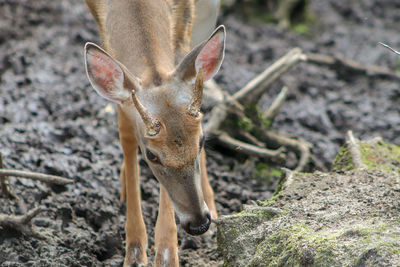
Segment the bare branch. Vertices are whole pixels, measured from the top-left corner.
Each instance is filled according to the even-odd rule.
[[[289,90],[287,86],[284,86],[281,91],[275,99],[271,105],[263,114],[264,118],[268,120],[273,121],[279,112],[283,104],[286,99],[288,91]]]
[[[38,173],[33,172],[16,170],[6,169],[0,169],[0,177],[9,176],[13,176],[23,178],[28,178],[30,179],[44,182],[49,183],[61,185],[65,185],[73,183],[74,181],[63,177]]]
[[[398,55],[400,55],[400,52],[397,51],[388,45],[385,44],[381,42],[379,42],[377,43],[387,48]]]
[[[17,197],[14,192],[11,191],[8,184],[6,176],[1,176],[0,174],[1,189],[2,187],[2,194],[9,198],[11,198],[16,199]],[[3,164],[2,155],[0,151],[0,169],[4,168],[3,167]]]
[[[239,133],[240,136],[248,142],[257,146],[265,148],[267,146],[264,143],[259,140],[254,136],[248,132],[244,131],[245,130],[240,130]]]
[[[293,185],[293,180],[294,180],[293,178],[295,173],[296,172],[286,168],[281,168],[281,170],[283,170],[285,174],[285,181],[283,187],[285,189],[287,189],[292,183]]]
[[[353,60],[344,58],[342,55],[337,55],[333,56],[321,54],[313,53],[306,53],[306,60],[307,62],[319,65],[326,66],[330,67],[336,70],[351,72],[357,74],[366,75],[372,77],[390,78],[393,79],[400,80],[400,74],[376,65],[371,65],[361,64]]]
[[[309,160],[310,156],[310,152],[311,144],[308,143],[301,139],[296,140],[282,135],[277,133],[273,131],[268,131],[264,132],[264,134],[267,138],[273,142],[278,144],[292,149],[293,150],[297,151],[299,155],[299,158],[297,166],[294,171],[296,172],[301,171],[303,171]]]
[[[271,150],[252,145],[238,140],[231,137],[226,133],[224,132],[219,132],[218,136],[217,137],[220,144],[231,149],[233,149],[241,152],[250,156],[254,156],[266,159],[282,160],[284,159],[284,155],[282,154],[284,150],[284,148],[280,148],[276,150]]]
[[[362,169],[367,168],[366,164],[363,162],[360,149],[359,142],[354,136],[352,131],[350,129],[347,133],[346,138],[346,142],[351,155],[353,164],[356,169]]]
[[[295,65],[299,62],[305,60],[306,58],[305,56],[299,48],[294,48],[269,67],[263,72],[251,81],[244,87],[233,95],[233,98],[244,105],[247,105],[252,103],[256,103],[256,101],[264,92],[267,87],[278,78],[285,72],[290,68]]]
[[[11,215],[0,214],[0,226],[3,227],[14,229],[24,234],[32,235],[38,238],[43,238],[43,236],[42,236],[33,229],[31,223],[32,219],[35,217],[42,211],[40,207],[38,207],[21,216],[17,216]]]

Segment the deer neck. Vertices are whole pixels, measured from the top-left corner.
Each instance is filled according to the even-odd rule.
[[[168,74],[172,72],[174,68],[174,57],[172,39],[173,35],[172,33],[171,10],[164,0],[140,0],[122,1],[110,0],[107,6],[104,28],[105,32],[103,40],[103,47],[130,70],[129,71],[141,79],[144,87],[149,86],[158,86],[162,84],[164,80],[168,78]]]

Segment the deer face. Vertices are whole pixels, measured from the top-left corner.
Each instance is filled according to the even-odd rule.
[[[204,141],[204,137],[201,125],[202,115],[200,111],[202,96],[203,82],[211,78],[218,70],[222,62],[224,52],[225,32],[224,27],[219,27],[210,38],[191,51],[181,62],[173,72],[169,73],[159,86],[143,88],[139,79],[133,75],[120,63],[95,44],[87,44],[85,54],[88,77],[96,91],[102,96],[119,104],[134,126],[133,132],[137,140],[143,155],[153,173],[166,190],[172,202],[183,227],[188,233],[194,235],[201,234],[208,230],[211,220],[207,205],[205,204],[201,187],[200,154]]]
[[[167,191],[173,203],[176,212],[184,229],[191,234],[200,234],[206,231],[210,223],[210,215],[207,207],[204,201],[201,185],[200,162],[200,152],[204,143],[204,137],[201,126],[202,114],[192,115],[188,112],[192,96],[189,94],[182,94],[185,84],[172,81],[165,86],[158,88],[152,88],[153,92],[152,97],[147,97],[138,93],[137,97],[140,98],[144,106],[149,107],[148,110],[157,122],[159,128],[158,133],[154,135],[150,135],[146,133],[146,128],[138,113],[134,113],[137,129],[142,129],[141,133],[137,134],[137,138],[144,158],[154,174]],[[189,85],[191,90],[193,85]]]

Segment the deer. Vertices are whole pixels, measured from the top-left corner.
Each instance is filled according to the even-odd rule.
[[[84,49],[86,73],[91,85],[98,94],[109,101],[116,103],[118,112],[118,128],[123,157],[120,176],[121,182],[121,200],[126,201],[125,248],[124,266],[141,266],[149,264],[146,251],[148,239],[141,209],[140,182],[140,173],[138,161],[138,149],[160,185],[159,211],[155,228],[155,266],[179,266],[177,236],[176,213],[182,229],[191,235],[201,235],[208,230],[212,221],[218,217],[215,205],[213,191],[208,180],[204,147],[205,134],[202,129],[202,117],[201,107],[204,82],[211,79],[218,71],[223,61],[225,48],[225,28],[222,24],[214,30],[219,0],[85,0],[88,8],[97,24],[102,46],[87,42]],[[195,32],[196,40],[192,39],[192,32],[196,18],[199,23]],[[202,12],[208,12],[209,21]]]

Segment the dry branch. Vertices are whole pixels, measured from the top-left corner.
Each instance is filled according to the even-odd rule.
[[[16,170],[6,169],[0,169],[0,177],[9,176],[19,177],[22,178],[28,178],[34,180],[60,185],[65,185],[73,183],[74,181],[63,177],[33,172]]]
[[[299,154],[299,158],[297,166],[294,170],[295,171],[302,171],[307,164],[310,157],[310,149],[312,145],[305,141],[299,138],[298,140],[291,138],[287,137],[281,134],[277,133],[273,131],[267,131],[263,134],[265,134],[266,138],[270,140],[270,142],[281,145],[290,149],[291,150],[293,150]]]
[[[250,156],[254,156],[265,159],[279,159],[283,161],[284,157],[282,153],[284,152],[284,148],[280,148],[276,150],[272,150],[253,145],[249,144],[233,138],[226,133],[225,132],[221,132],[217,137],[221,145],[223,145],[231,149],[242,152],[243,153]]]
[[[294,180],[293,178],[295,173],[296,172],[286,168],[280,168],[284,171],[285,175],[285,180],[283,186],[283,190],[287,189],[292,183],[293,185],[293,180]]]
[[[7,177],[5,176],[0,175],[0,179],[2,191],[2,194],[7,197],[10,198],[16,199],[17,197],[10,189],[7,181]],[[4,168],[3,167],[3,164],[2,155],[0,152],[0,169]]]
[[[30,235],[34,236],[38,238],[44,238],[40,234],[35,231],[32,227],[31,220],[35,217],[41,212],[41,208],[36,208],[23,215],[19,216],[11,215],[0,214],[0,226],[2,227],[14,229],[24,234]]]
[[[375,65],[371,65],[361,64],[353,60],[348,59],[341,55],[337,55],[333,56],[323,54],[311,53],[306,53],[306,62],[323,66],[327,66],[332,68],[337,71],[346,72],[350,72],[354,74],[365,75],[370,77],[389,78],[397,80],[400,80],[400,74],[382,67]]]
[[[282,148],[275,150],[267,149],[264,141],[258,139],[250,133],[245,132],[241,129],[234,129],[241,137],[249,143],[238,140],[232,137],[225,131],[221,129],[228,115],[234,114],[240,120],[246,121],[251,129],[257,129],[261,133],[266,132],[267,134],[270,130],[260,123],[260,117],[248,117],[246,114],[246,107],[257,104],[257,101],[264,92],[267,87],[291,67],[306,58],[299,48],[293,49],[259,75],[252,80],[244,87],[232,96],[225,92],[215,83],[207,84],[208,92],[213,92],[220,97],[217,99],[210,96],[208,98],[217,103],[212,109],[210,113],[209,118],[204,128],[206,132],[216,136],[216,140],[222,145],[226,147],[247,155],[277,161],[281,161],[285,158],[283,152],[286,147],[293,149],[300,155],[299,160],[299,164],[296,170],[302,170],[308,161],[310,155],[308,146],[301,141],[295,140],[292,142],[286,140],[290,138],[274,138],[274,143]],[[272,121],[279,111],[287,95],[288,90],[285,86],[272,105],[262,116],[266,119]],[[211,93],[206,93],[206,99]],[[285,142],[280,144],[281,139]]]
[[[290,68],[295,65],[301,61],[306,60],[305,56],[299,48],[294,48],[274,63],[263,72],[251,81],[245,86],[233,95],[233,99],[241,103],[246,106],[247,105],[256,103],[260,96],[264,93],[266,88]]]
[[[399,52],[388,45],[381,42],[377,43],[387,48],[393,52],[398,55],[400,55],[400,52]]]
[[[288,91],[289,90],[287,86],[284,86],[281,91],[275,99],[271,105],[263,114],[264,118],[268,120],[273,121],[279,112],[283,104],[286,99]]]
[[[351,155],[353,164],[355,168],[359,169],[363,169],[368,168],[362,159],[360,147],[359,142],[354,136],[352,131],[348,131],[346,137],[346,142]]]

